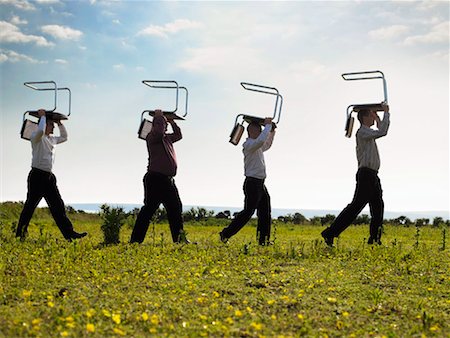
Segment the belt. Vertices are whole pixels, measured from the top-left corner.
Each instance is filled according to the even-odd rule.
[[[262,179],[251,177],[246,176],[246,180],[250,180],[259,182],[263,182],[264,184],[265,179]]]
[[[369,172],[373,174],[378,174],[378,171],[367,167],[362,167],[357,170],[359,171],[364,171]]]
[[[39,173],[51,175],[53,173],[48,171],[47,171],[33,167],[32,167],[31,171],[37,172]]]
[[[148,174],[152,176],[157,176],[162,178],[173,179],[174,177],[175,176],[171,176],[163,174],[159,172],[149,171]]]

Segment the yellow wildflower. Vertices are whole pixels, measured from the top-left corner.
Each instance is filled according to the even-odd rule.
[[[114,333],[118,334],[119,335],[125,336],[125,332],[122,330],[118,328],[113,328]]]
[[[328,297],[327,300],[328,302],[333,304],[337,302],[337,299],[333,297]]]
[[[121,318],[120,314],[114,314],[112,315],[112,319],[116,324],[120,324],[121,322]]]
[[[68,337],[69,335],[70,334],[66,331],[64,331],[59,334],[63,337]]]
[[[42,320],[39,318],[35,319],[32,320],[32,325],[33,325],[35,326],[40,324]]]
[[[141,316],[143,321],[147,321],[149,318],[148,314],[145,312],[143,312]]]
[[[242,317],[242,312],[240,310],[236,310],[235,312],[235,316],[238,317]]]
[[[23,290],[22,295],[24,298],[30,297],[32,293],[32,291],[30,290]]]
[[[430,331],[435,332],[435,331],[439,331],[439,326],[438,325],[434,325],[430,327]]]
[[[157,315],[155,314],[153,314],[151,318],[151,323],[155,325],[159,324],[159,319]]]
[[[94,324],[90,323],[89,323],[87,324],[86,325],[86,329],[87,331],[92,333],[95,332],[95,328]]]
[[[263,324],[259,323],[252,322],[250,325],[252,328],[258,331],[262,329],[262,325]]]

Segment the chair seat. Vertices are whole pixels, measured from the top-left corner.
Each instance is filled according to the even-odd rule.
[[[170,112],[163,112],[163,114],[167,119],[178,120],[186,120],[183,117],[179,116],[174,113]],[[148,111],[149,115],[153,117],[154,117],[155,112],[153,111]]]
[[[260,117],[258,117],[247,115],[243,115],[243,119],[248,123],[257,123],[263,126],[264,124],[265,119]]]
[[[66,120],[69,118],[66,115],[53,111],[46,110],[45,113],[47,118],[50,119],[54,121],[62,120]],[[39,117],[38,112],[38,110],[34,110],[36,111],[28,111],[28,112],[31,116],[38,117]]]
[[[363,104],[355,105],[353,106],[353,110],[354,112],[358,112],[363,109],[366,109],[378,111],[384,111],[383,107],[381,103],[377,104]]]

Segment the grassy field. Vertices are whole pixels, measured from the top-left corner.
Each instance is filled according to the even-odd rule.
[[[219,226],[203,226],[194,223],[186,225],[188,237],[198,245],[176,245],[171,243],[167,223],[151,226],[145,242],[141,245],[127,244],[131,230],[125,225],[121,232],[121,245],[102,246],[101,220],[98,216],[82,215],[73,218],[76,230],[89,232],[89,236],[77,242],[66,243],[50,219],[34,220],[30,227],[30,236],[22,243],[13,237],[14,222],[5,218],[0,224],[0,336],[11,337],[103,337],[107,336],[242,337],[450,337],[450,249],[443,250],[443,228],[422,227],[417,234],[416,228],[386,226],[382,246],[368,246],[365,242],[368,232],[368,226],[351,226],[338,240],[336,248],[328,249],[320,238],[321,226],[277,225],[275,245],[259,248],[255,243],[255,227],[248,225],[226,245],[218,240]]]

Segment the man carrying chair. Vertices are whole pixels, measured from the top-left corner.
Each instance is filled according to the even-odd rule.
[[[271,117],[264,119],[264,129],[262,130],[261,125],[256,122],[250,122],[247,128],[248,138],[243,144],[245,179],[243,188],[245,197],[244,210],[238,213],[229,226],[224,229],[220,232],[220,238],[223,243],[227,242],[229,238],[236,234],[250,219],[256,209],[258,218],[257,233],[259,245],[265,245],[269,244],[271,224],[271,213],[270,196],[264,183],[266,176],[266,171],[263,152],[267,151],[271,147],[275,132]]]
[[[87,232],[79,233],[75,232],[72,224],[66,214],[64,203],[58,189],[55,175],[51,172],[54,161],[55,145],[67,141],[67,132],[60,120],[53,121],[51,118],[46,116],[46,111],[41,108],[38,112],[39,121],[37,130],[31,135],[32,155],[32,168],[28,177],[28,189],[27,198],[20,216],[16,232],[16,236],[23,240],[26,237],[28,226],[34,211],[42,198],[46,200],[52,215],[58,227],[66,240],[71,241],[86,236]],[[60,130],[60,136],[52,136],[55,122]]]

